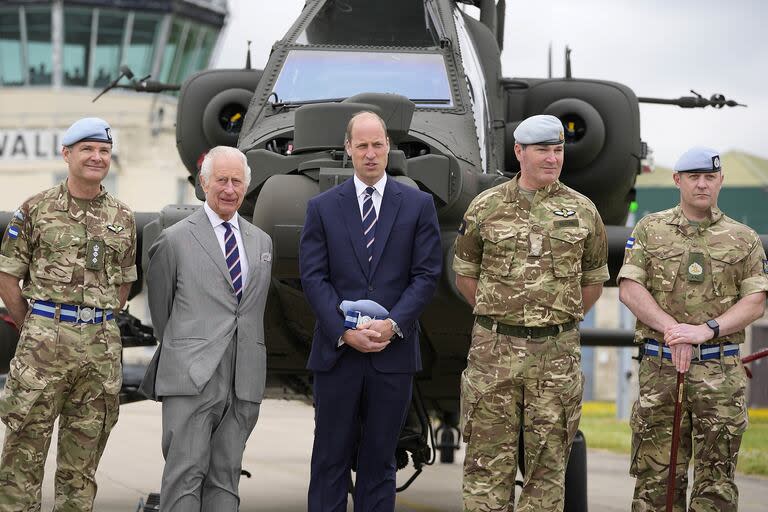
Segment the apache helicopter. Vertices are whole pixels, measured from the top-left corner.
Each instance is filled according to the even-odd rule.
[[[615,82],[572,78],[568,52],[564,78],[503,78],[500,58],[504,37],[505,0],[394,0],[385,3],[362,0],[309,0],[285,36],[274,45],[264,69],[251,69],[249,56],[245,69],[204,71],[190,77],[180,89],[177,112],[177,148],[200,200],[204,199],[197,177],[203,154],[216,145],[236,146],[247,156],[253,177],[240,213],[273,237],[273,274],[265,318],[269,373],[267,385],[274,395],[311,396],[311,376],[305,369],[315,320],[302,292],[298,267],[298,243],[309,198],[353,176],[344,148],[344,130],[349,117],[360,110],[375,110],[387,123],[391,140],[388,175],[433,195],[441,226],[444,272],[437,293],[420,320],[423,371],[417,376],[412,409],[397,453],[398,469],[407,466],[409,454],[416,472],[401,488],[406,488],[439,451],[442,462],[451,462],[458,444],[458,397],[460,374],[465,367],[473,316],[454,284],[452,249],[458,227],[469,202],[482,191],[509,179],[520,169],[514,154],[513,131],[526,116],[543,113],[555,115],[563,122],[566,140],[565,161],[561,181],[592,198],[608,228],[611,277],[617,274],[629,229],[624,227],[635,194],[634,183],[649,149],[640,136],[639,102],[666,103],[688,108],[734,106],[738,103],[716,94],[709,99],[697,95],[674,99],[638,98],[629,87]],[[191,213],[198,206],[168,206],[158,214],[137,214],[141,261],[146,266],[147,250],[161,231]],[[566,510],[586,510],[586,450],[583,437],[577,437],[567,472]],[[150,329],[126,313],[118,316],[125,346],[156,344]],[[582,329],[583,345],[631,345],[631,331]],[[143,368],[125,368],[123,403],[145,398],[136,392]],[[177,86],[142,80],[123,87],[148,92],[175,90]],[[460,3],[479,7],[479,21],[464,12]],[[122,75],[107,88],[115,87],[122,77],[133,78],[130,70],[121,67]],[[440,422],[434,433],[430,416]],[[130,296],[141,291],[140,280]]]

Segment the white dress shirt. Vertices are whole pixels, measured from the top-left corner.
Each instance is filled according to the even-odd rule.
[[[381,178],[377,183],[373,185],[374,191],[372,198],[377,220],[380,214],[382,201],[387,179],[387,175],[385,172]],[[362,223],[363,205],[365,198],[365,191],[368,186],[359,179],[356,174],[353,177],[359,207],[361,214],[361,221]]]
[[[248,273],[249,266],[239,226],[239,214],[236,212],[232,218],[228,221],[232,228],[236,241],[240,258],[241,276],[243,289],[245,289]],[[213,211],[206,201],[203,206],[204,210],[210,221],[223,254],[226,260],[225,241],[226,228],[222,225],[225,221],[219,217],[217,213]]]

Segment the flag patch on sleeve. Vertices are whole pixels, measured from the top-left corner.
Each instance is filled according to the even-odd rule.
[[[629,249],[633,248],[635,243],[635,239],[634,237],[630,237],[627,241],[625,247]]]
[[[9,238],[14,240],[18,238],[19,232],[19,230],[17,226],[11,226],[8,230],[7,234]]]
[[[462,220],[462,221],[458,229],[458,233],[459,235],[463,235],[465,234],[467,225],[466,220]]]

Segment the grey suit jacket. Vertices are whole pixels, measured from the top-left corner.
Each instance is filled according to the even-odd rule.
[[[239,224],[249,269],[241,301],[237,301],[223,254],[205,210],[201,208],[187,218],[164,230],[149,250],[150,259],[146,275],[149,304],[154,330],[159,346],[148,368],[140,388],[145,395],[156,400],[162,396],[198,395],[214,373],[229,342],[236,342],[235,393],[239,399],[255,402],[262,401],[266,374],[266,355],[263,318],[271,272],[272,243],[270,237],[257,227],[240,218]]]

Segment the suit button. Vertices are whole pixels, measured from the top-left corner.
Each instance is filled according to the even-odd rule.
[[[374,289],[373,285],[369,285],[368,287],[368,291],[370,292],[374,291]]]

